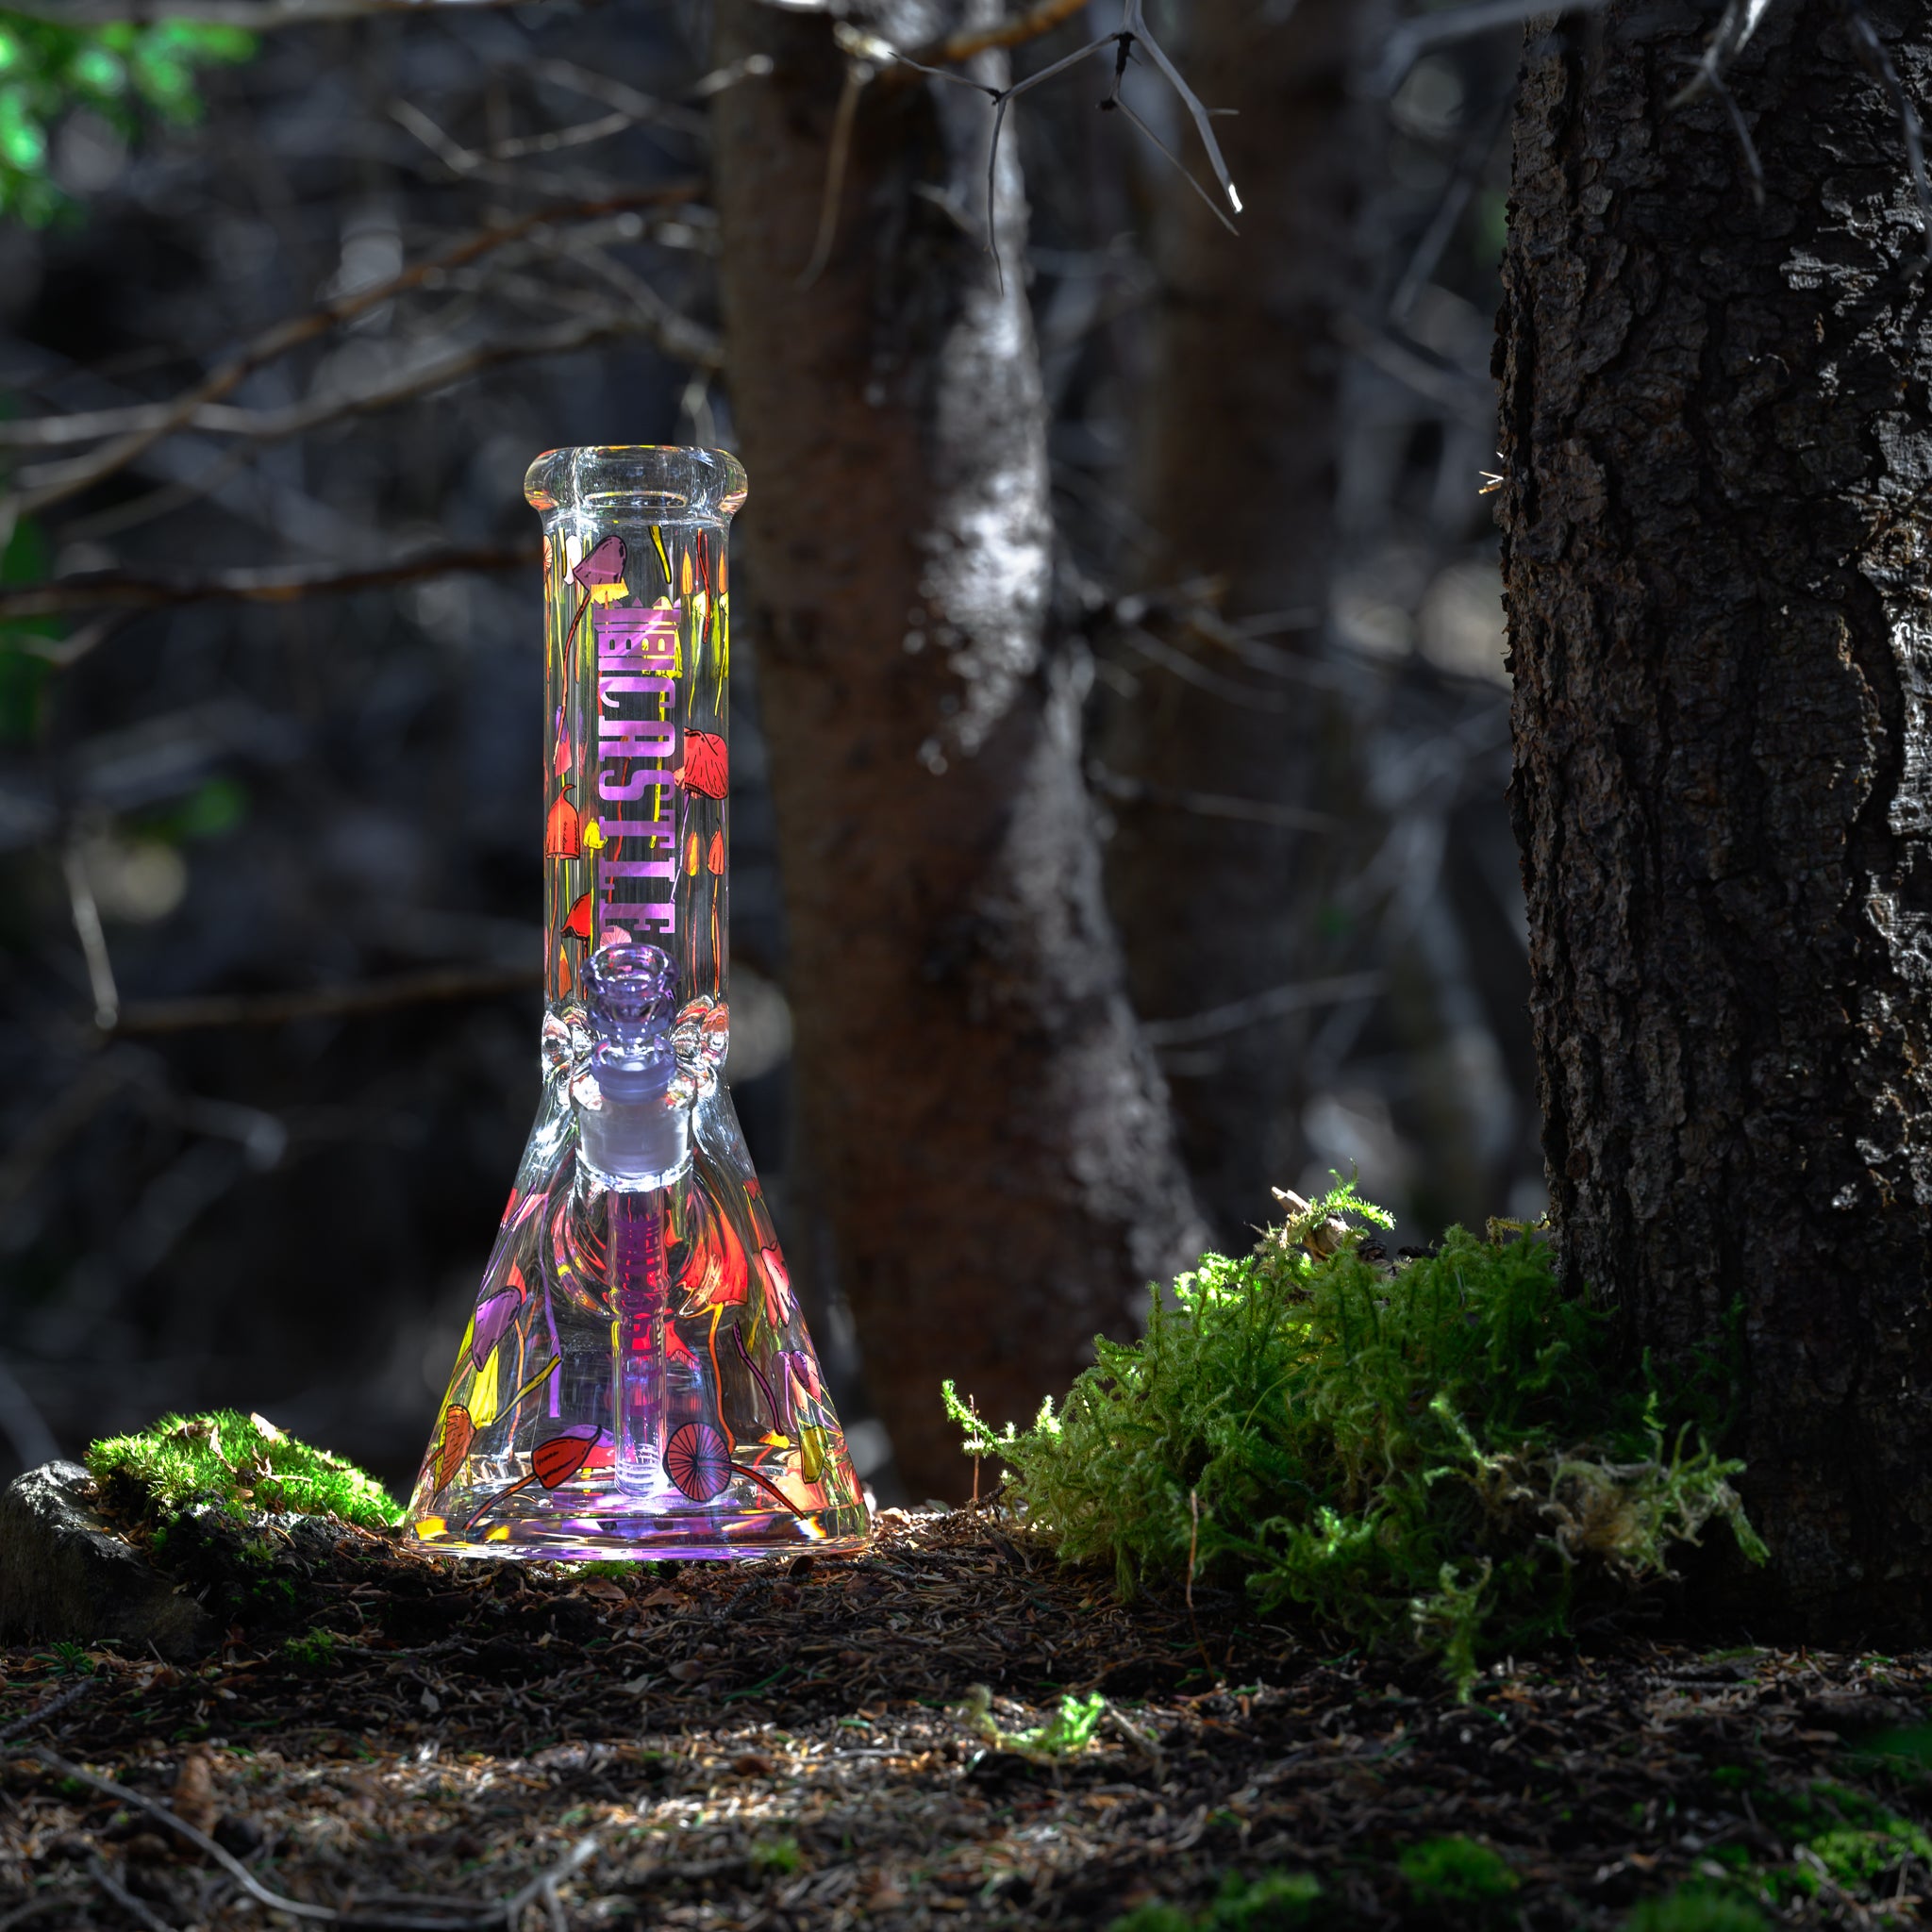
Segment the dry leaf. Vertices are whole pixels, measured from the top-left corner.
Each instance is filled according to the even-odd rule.
[[[747,1752],[733,1757],[731,1768],[734,1774],[741,1776],[771,1776],[776,1768],[770,1757],[756,1752]]]
[[[203,1834],[211,1833],[220,1814],[220,1806],[215,1793],[210,1764],[207,1753],[192,1749],[183,1757],[171,1798],[172,1808],[181,1821]]]
[[[675,1591],[661,1587],[638,1599],[640,1606],[646,1607],[666,1607],[678,1606],[683,1600]]]
[[[610,1579],[595,1578],[579,1586],[582,1594],[600,1601],[621,1603],[628,1601],[627,1594],[621,1585]]]

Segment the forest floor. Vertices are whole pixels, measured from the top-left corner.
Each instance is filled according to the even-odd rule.
[[[1496,1667],[1460,1705],[1431,1669],[1315,1656],[1212,1592],[1117,1602],[1108,1574],[1059,1567],[1041,1541],[991,1514],[885,1512],[866,1557],[733,1567],[457,1565],[346,1531],[324,1560],[272,1547],[253,1589],[273,1615],[239,1621],[217,1661],[181,1668],[108,1649],[0,1653],[0,1926],[232,1928],[299,1923],[243,1892],[238,1869],[275,1897],[308,1902],[303,1922],[421,1932],[475,1926],[798,1928],[1108,1924],[1141,1907],[1141,1925],[1623,1926],[1635,1905],[1688,1884],[1752,1901],[1775,1924],[1920,1924],[1932,1885],[1932,1789],[1923,1762],[1932,1653],[1888,1657],[1693,1648],[1625,1637],[1590,1653]],[[1013,1745],[1014,1735],[1049,1724],[1067,1691],[1108,1702],[1093,1736],[1072,1750]],[[162,1812],[199,1826],[231,1861],[187,1843]]]

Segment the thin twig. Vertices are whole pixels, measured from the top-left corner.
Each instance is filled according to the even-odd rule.
[[[62,853],[62,869],[70,902],[71,915],[83,954],[94,1008],[94,1024],[104,1031],[113,1029],[119,1015],[119,995],[99,912],[77,840],[70,838]]]
[[[26,1754],[58,1774],[86,1786],[156,1819],[214,1861],[258,1902],[280,1913],[333,1924],[342,1924],[344,1916],[335,1908],[289,1899],[264,1886],[244,1864],[166,1806],[131,1788],[99,1776],[44,1746],[29,1746]]]
[[[632,88],[611,76],[569,61],[551,58],[537,64],[535,72],[541,77],[625,113],[638,123],[658,123],[701,138],[707,131],[709,123],[702,112],[681,103],[664,101]],[[773,64],[768,57],[752,57],[735,66],[741,71],[724,79],[727,70],[718,70],[696,83],[687,98],[703,98],[705,90],[714,91],[749,72],[771,72]]]
[[[1714,74],[1707,78],[1707,86],[1718,98],[1727,116],[1751,178],[1754,204],[1761,210],[1766,205],[1766,180],[1759,155],[1735,95],[1724,78]]]
[[[848,58],[841,91],[835,109],[816,234],[811,253],[795,284],[802,291],[812,287],[828,261],[836,236],[839,207],[842,195],[852,139],[860,95],[876,72],[869,61]]]
[[[835,30],[842,46],[866,67],[864,80],[872,79],[876,62],[972,86],[988,94],[995,107],[987,164],[987,246],[994,263],[997,284],[1004,292],[1004,270],[996,238],[997,157],[1010,102],[1108,47],[1115,49],[1114,85],[1101,106],[1107,109],[1119,108],[1183,174],[1232,233],[1232,226],[1203,186],[1120,95],[1121,82],[1135,44],[1142,45],[1182,101],[1195,125],[1216,178],[1234,212],[1242,207],[1212,127],[1210,114],[1146,27],[1142,0],[1125,0],[1121,27],[1090,42],[1002,91],[948,72],[935,62],[958,62],[991,49],[1015,45],[1051,30],[1080,9],[1074,0],[1043,0],[1025,14],[987,32],[958,35],[908,54],[874,36],[841,24]]]
[[[586,181],[601,178],[593,175],[579,174],[575,177],[554,173],[529,170],[495,160],[458,142],[415,104],[398,99],[390,103],[390,116],[412,135],[458,178],[472,178],[521,190],[535,186],[552,193],[579,192]]]
[[[1232,235],[1240,234],[1233,223],[1182,161],[1165,143],[1148,123],[1123,98],[1117,97],[1102,105],[1109,109],[1121,112],[1182,175],[1216,220]]]
[[[89,1871],[96,1885],[111,1899],[150,1932],[176,1932],[169,1922],[161,1918],[113,1876],[101,1857],[97,1855],[89,1859]]]
[[[33,1710],[0,1726],[0,1741],[8,1740],[71,1707],[92,1690],[93,1679],[81,1676],[70,1688],[43,1703]]]
[[[557,258],[569,260],[603,279],[628,300],[646,324],[645,333],[667,357],[708,375],[715,375],[725,366],[723,341],[715,332],[683,315],[655,291],[645,279],[592,244],[577,246],[560,238],[553,242],[540,242],[539,248]]]
[[[1687,105],[1705,92],[1722,89],[1724,71],[1757,29],[1775,0],[1728,0],[1724,12],[1706,47],[1706,51],[1693,76],[1666,105],[1673,109]]]
[[[1391,297],[1387,318],[1395,325],[1404,323],[1437,267],[1456,227],[1482,178],[1488,160],[1508,125],[1516,99],[1513,84],[1500,92],[1485,112],[1474,118],[1464,134],[1452,173]]]
[[[1233,212],[1242,212],[1242,205],[1212,127],[1209,111],[1190,88],[1177,68],[1147,28],[1142,17],[1143,0],[1128,0],[1123,25],[1144,48],[1187,108],[1219,183]]]
[[[1219,1684],[1221,1674],[1216,1670],[1207,1650],[1198,1623],[1193,1600],[1192,1588],[1196,1571],[1200,1509],[1197,1491],[1191,1488],[1189,1495],[1191,1513],[1191,1530],[1189,1558],[1185,1591],[1185,1601],[1191,1625],[1197,1648],[1210,1679]]]
[[[1313,809],[1205,791],[1139,779],[1113,771],[1096,760],[1088,765],[1090,781],[1100,794],[1124,802],[1146,802],[1216,819],[1264,824],[1291,830],[1333,832],[1346,822],[1333,814]]]
[[[1038,0],[1034,7],[991,28],[961,31],[915,50],[909,58],[914,63],[959,64],[990,50],[1009,49],[1044,36],[1082,10],[1089,0]]]
[[[1315,1006],[1339,1005],[1379,994],[1387,988],[1388,974],[1378,969],[1282,985],[1189,1016],[1143,1023],[1141,1032],[1150,1044],[1158,1047],[1192,1045],[1225,1036]]]

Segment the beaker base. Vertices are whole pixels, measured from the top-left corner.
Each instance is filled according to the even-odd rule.
[[[730,1560],[753,1557],[852,1554],[869,1547],[868,1518],[862,1503],[790,1512],[729,1503],[724,1507],[686,1507],[671,1510],[614,1490],[545,1496],[542,1505],[471,1520],[459,1498],[448,1514],[419,1514],[403,1531],[426,1554],[533,1560]]]

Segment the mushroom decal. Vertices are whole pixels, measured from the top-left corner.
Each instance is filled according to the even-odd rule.
[[[566,778],[546,817],[544,852],[546,857],[575,858],[580,856],[582,845],[578,812],[570,796],[572,783]]]
[[[572,570],[571,575],[584,591],[563,643],[562,659],[568,665],[572,646],[586,611],[600,591],[608,595],[615,589],[621,595],[626,557],[625,547],[621,537],[613,535],[603,540]]]

